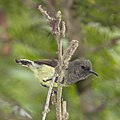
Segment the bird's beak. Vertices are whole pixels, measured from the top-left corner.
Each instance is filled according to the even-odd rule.
[[[98,78],[98,74],[95,72],[91,70],[90,69],[90,73],[91,73],[97,76]]]

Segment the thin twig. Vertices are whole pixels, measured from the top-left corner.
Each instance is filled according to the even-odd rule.
[[[56,74],[55,74],[52,81],[50,82],[50,86],[48,92],[46,100],[46,102],[43,113],[42,120],[45,120],[46,118],[47,113],[50,111],[49,107],[50,99],[53,87],[54,82],[56,77]],[[55,18],[50,17],[48,13],[46,13],[48,12],[44,10],[40,4],[38,8],[39,9],[44,16],[45,16],[49,23],[52,28],[52,32],[55,33],[56,33],[56,22]]]
[[[66,106],[66,101],[63,101],[62,104],[63,113],[62,114],[62,120],[68,120],[69,119],[69,115],[67,111],[67,106],[66,108],[67,104]]]
[[[65,22],[63,20],[62,22],[61,35],[63,37],[65,37],[66,27],[65,26]]]
[[[61,83],[60,82],[58,83],[57,92],[57,101],[56,110],[56,114],[57,120],[62,120],[62,114],[61,103],[62,89]],[[63,79],[64,73],[62,70],[59,78],[59,81],[64,80]]]
[[[59,70],[61,70],[62,66],[61,68],[62,64],[62,43],[61,36],[60,31],[61,33],[60,29],[61,17],[61,12],[59,11],[57,12],[56,17],[57,18],[54,18],[50,17],[48,13],[40,6],[42,5],[39,5],[38,9],[39,9],[44,16],[45,16],[49,23],[52,28],[52,34],[56,35],[57,39],[58,47],[58,62]],[[43,114],[42,120],[45,120],[46,119],[46,115],[49,111],[49,106],[50,98],[52,91],[53,85],[55,80],[55,76],[50,85],[50,86],[47,97],[45,106]],[[58,117],[56,118],[61,118],[60,120],[62,120],[61,114],[61,98],[62,91],[62,87],[58,87],[58,89],[59,89],[57,93],[59,94],[57,96],[61,97],[60,98],[56,97],[58,98],[57,101],[57,108],[56,106],[57,110],[56,113]],[[63,77],[64,76],[60,74],[59,81],[62,81]],[[60,82],[58,82],[58,86],[60,86]],[[61,73],[63,73],[62,71]],[[59,92],[60,90],[61,92]]]
[[[50,97],[52,92],[53,85],[55,80],[55,78],[58,74],[58,78],[57,95],[57,99],[56,110],[56,114],[57,120],[62,120],[63,117],[66,118],[67,118],[69,117],[65,117],[65,116],[66,113],[69,114],[66,111],[66,107],[65,108],[65,111],[63,107],[63,113],[65,113],[65,114],[63,114],[64,116],[62,116],[61,100],[62,92],[62,88],[61,81],[63,80],[65,71],[68,66],[68,63],[72,56],[78,46],[78,41],[76,40],[72,40],[69,46],[64,53],[63,55],[62,43],[62,39],[65,35],[66,29],[65,22],[63,21],[61,21],[61,11],[58,11],[55,17],[55,18],[50,17],[48,13],[41,7],[41,6],[40,4],[39,9],[44,16],[45,16],[49,23],[52,28],[52,34],[55,35],[56,35],[58,48],[58,66],[57,66],[59,70],[57,71],[59,71],[56,76],[56,74],[55,74],[53,79],[50,84],[50,86],[47,97],[45,106],[43,114],[42,120],[45,120],[46,118],[46,114],[50,111],[49,108]],[[65,106],[66,106],[66,101],[62,103],[65,104]],[[66,120],[68,119],[63,119]]]
[[[59,56],[61,60],[61,63],[59,63],[60,67],[59,66],[60,72],[59,76],[60,76],[58,81],[57,96],[57,103],[56,110],[57,116],[57,120],[62,120],[61,105],[61,101],[62,91],[62,87],[60,83],[63,79],[65,70],[68,66],[68,63],[74,53],[78,46],[78,41],[76,40],[72,40],[66,51],[65,51],[63,55]],[[60,44],[62,44],[62,41],[60,41]],[[63,47],[61,46],[62,47],[58,49],[60,49]],[[59,53],[58,55],[60,55]],[[62,65],[62,69],[61,67]]]
[[[46,118],[46,114],[50,111],[49,107],[50,99],[53,87],[53,85],[55,81],[56,75],[54,75],[54,76],[51,82],[50,81],[50,86],[48,92],[45,105],[44,110],[42,114],[43,114],[42,119],[43,120],[47,119]]]
[[[65,68],[64,68],[65,70],[68,66],[69,61],[74,53],[78,46],[78,41],[76,40],[72,40],[70,43],[70,44],[66,50],[65,51],[63,55],[63,63]]]
[[[60,33],[61,29],[60,31],[61,18],[61,11],[58,11],[56,15],[57,24],[56,28],[57,26],[57,31],[58,35],[55,36],[60,37]]]
[[[63,52],[62,45],[62,41],[61,37],[62,39],[61,34],[60,24],[61,22],[61,12],[58,12],[57,17],[58,18],[59,18],[58,22],[59,20],[57,27],[57,31],[58,33],[56,35],[58,43],[58,60],[59,74],[58,82],[57,91],[57,101],[56,110],[56,114],[57,120],[62,120],[62,116],[61,101],[62,91],[62,87],[60,82],[62,81],[64,76],[64,72],[62,68],[63,64],[62,54]]]
[[[48,12],[44,10],[40,4],[38,7],[38,8],[41,12],[46,18],[48,21],[54,20],[54,18],[50,17],[48,13],[46,13]]]

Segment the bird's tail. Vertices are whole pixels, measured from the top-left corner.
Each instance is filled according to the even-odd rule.
[[[26,59],[15,59],[15,62],[22,65],[22,66],[29,67],[33,65],[33,61]]]

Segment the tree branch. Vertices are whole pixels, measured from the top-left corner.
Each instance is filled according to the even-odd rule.
[[[63,65],[62,52],[63,54],[62,45],[62,37],[63,37],[61,33],[60,25],[61,21],[61,13],[62,12],[58,11],[57,16],[58,20],[56,35],[58,46],[58,61],[59,75],[58,81],[57,92],[57,101],[56,110],[56,114],[57,120],[62,120],[62,116],[61,103],[62,89],[61,83],[59,83],[63,80],[64,74],[63,68],[62,70]]]
[[[50,86],[48,92],[45,105],[44,110],[42,114],[43,114],[42,119],[43,120],[47,119],[46,118],[46,114],[50,111],[49,107],[50,99],[53,87],[53,85],[55,81],[56,75],[54,75],[54,76],[51,82],[50,81]]]
[[[72,40],[70,43],[70,44],[66,50],[63,55],[63,63],[65,68],[64,68],[65,70],[68,66],[68,63],[74,53],[78,46],[78,41],[76,40]]]
[[[58,64],[57,69],[58,67],[57,75],[55,70],[55,74],[53,79],[51,83],[50,82],[50,87],[48,93],[45,106],[43,114],[42,120],[45,120],[46,118],[46,114],[50,111],[49,108],[50,97],[52,92],[53,85],[55,80],[55,77],[58,76],[58,80],[57,93],[57,99],[56,110],[56,114],[57,120],[62,120],[62,118],[65,118],[64,120],[68,120],[66,118],[65,116],[66,112],[66,107],[64,109],[64,106],[63,109],[63,113],[65,114],[62,114],[61,104],[62,88],[61,81],[63,80],[65,71],[68,66],[69,62],[69,61],[74,53],[76,49],[78,46],[78,41],[76,40],[72,40],[68,48],[63,52],[62,45],[62,39],[65,35],[66,29],[65,22],[63,21],[61,21],[61,11],[58,11],[55,17],[54,18],[50,17],[48,13],[43,9],[42,10],[41,4],[38,9],[39,9],[44,16],[45,16],[49,23],[52,28],[52,34],[56,36],[57,40],[58,50]],[[66,102],[65,100],[64,102],[62,103],[66,106]],[[67,114],[68,116],[68,113]]]
[[[66,105],[66,101],[63,101],[62,105],[63,111],[62,115],[63,113],[62,117],[63,115],[63,120],[68,120],[69,119],[69,115],[66,109],[67,108]]]
[[[56,73],[55,73],[53,78],[51,82],[50,81],[50,86],[48,92],[45,105],[43,113],[42,120],[45,120],[46,118],[46,114],[50,111],[49,107],[50,99],[53,87],[55,81],[56,75]],[[55,18],[51,18],[47,12],[40,6],[42,5],[39,5],[38,9],[39,9],[44,16],[45,16],[49,23],[50,23],[55,20],[53,19]]]

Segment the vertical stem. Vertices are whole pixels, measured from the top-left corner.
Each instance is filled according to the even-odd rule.
[[[62,104],[62,109],[63,111],[62,116],[62,120],[68,120],[69,119],[69,115],[67,111],[67,108],[66,101],[63,101]]]
[[[56,112],[57,120],[62,120],[62,113],[61,109],[62,111],[61,106],[61,101],[62,91],[62,87],[60,81],[62,81],[64,74],[64,72],[62,68],[63,64],[62,57],[62,41],[59,37],[58,39],[58,54],[59,68],[60,72],[59,77],[57,91],[57,101]]]
[[[61,102],[62,88],[60,84],[59,83],[57,90],[58,91],[59,91],[57,94],[57,103],[56,110],[57,120],[62,120],[62,115]]]
[[[50,81],[50,86],[48,92],[46,100],[46,102],[43,113],[42,120],[45,120],[46,118],[46,114],[50,111],[49,108],[50,98],[52,91],[53,86],[56,76],[56,74],[55,74],[51,82]]]

